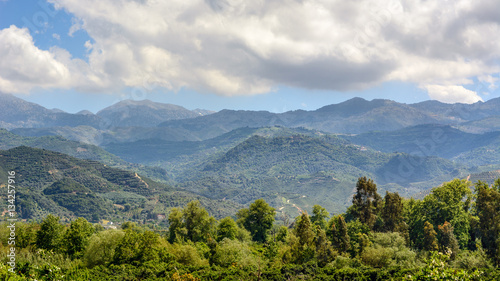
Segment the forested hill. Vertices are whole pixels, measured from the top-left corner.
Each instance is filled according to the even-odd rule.
[[[435,157],[422,157],[399,153],[383,153],[352,144],[343,139],[333,136],[322,136],[316,137],[301,135],[282,137],[269,137],[253,136],[214,159],[210,159],[187,170],[177,178],[182,187],[212,198],[225,198],[244,204],[261,197],[265,198],[274,206],[279,208],[283,207],[286,212],[296,214],[297,211],[292,208],[294,204],[310,211],[314,202],[321,204],[336,212],[344,210],[348,205],[354,183],[359,176],[366,175],[376,178],[383,188],[409,195],[451,179],[462,175],[462,167],[448,160]]]
[[[0,150],[0,179],[2,183],[6,182],[7,171],[15,171],[18,197],[17,203],[19,208],[20,214],[23,218],[40,218],[49,213],[56,214],[66,218],[81,216],[94,221],[101,218],[122,220],[126,218],[146,218],[167,213],[169,209],[195,199],[202,201],[214,214],[218,216],[230,213],[239,205],[229,202],[218,202],[184,191],[175,189],[168,185],[157,182],[133,172],[110,167],[96,161],[79,159],[63,154],[46,150],[22,146],[6,150]],[[128,204],[127,212],[123,212],[124,204]]]
[[[136,171],[142,174],[162,182],[168,182],[169,178],[166,171],[158,167],[149,167],[142,165],[129,163],[123,160],[119,157],[107,151],[100,147],[86,143],[68,140],[60,136],[25,137],[10,132],[4,129],[0,128],[0,149],[5,150],[20,146],[24,146],[49,150],[62,153],[71,156],[82,159],[98,161],[101,163],[117,168]]]

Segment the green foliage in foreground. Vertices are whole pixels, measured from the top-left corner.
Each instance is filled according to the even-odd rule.
[[[500,179],[492,187],[480,182],[476,183],[475,194],[470,192],[468,182],[456,180],[443,184],[422,200],[403,200],[396,194],[387,193],[383,201],[377,193],[376,184],[365,178],[359,178],[357,195],[353,197],[353,205],[346,213],[333,216],[327,221],[329,214],[320,206],[316,206],[311,217],[304,211],[291,225],[281,225],[274,222],[274,210],[262,199],[257,200],[247,209],[240,209],[237,223],[230,216],[217,221],[196,201],[189,202],[184,208],[174,208],[169,216],[169,232],[156,231],[134,223],[123,223],[119,229],[104,229],[79,218],[66,225],[61,224],[58,217],[49,215],[40,223],[18,223],[19,235],[17,242],[15,273],[10,272],[5,257],[0,266],[0,279],[5,280],[276,280],[498,280],[500,276],[498,265],[499,241]],[[9,229],[3,225],[0,229],[0,251],[7,252]],[[375,199],[378,206],[367,204]]]

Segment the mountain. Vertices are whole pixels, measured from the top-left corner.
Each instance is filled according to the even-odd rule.
[[[184,130],[164,127],[160,128],[152,127],[115,127],[107,129],[98,129],[88,126],[83,126],[69,127],[65,127],[35,128],[20,128],[12,129],[11,132],[23,136],[35,137],[48,136],[61,136],[67,139],[75,141],[87,143],[95,145],[106,145],[112,143],[132,142],[141,140],[156,139],[171,141],[184,141],[201,140],[195,133]]]
[[[500,106],[500,99],[493,99],[485,103],[481,102],[472,105],[458,104],[453,105],[432,101],[410,105],[399,103],[393,101],[376,99],[371,101],[367,101],[361,98],[354,98],[342,103],[326,106],[314,111],[297,110],[278,114],[262,111],[244,111],[224,110],[210,115],[187,119],[166,121],[157,126],[166,127],[182,131],[186,134],[190,133],[201,139],[207,139],[212,138],[240,127],[264,127],[269,126],[302,127],[319,130],[331,133],[352,134],[359,134],[375,130],[384,131],[389,131],[401,129],[410,126],[425,124],[457,125],[464,122],[496,115],[495,106]]]
[[[110,167],[95,161],[79,159],[60,153],[39,149],[22,146],[6,150],[0,150],[0,182],[6,182],[7,171],[15,171],[16,191],[16,202],[21,218],[32,219],[41,218],[50,213],[67,218],[81,216],[93,221],[100,219],[122,220],[155,218],[157,214],[166,214],[170,208],[180,206],[193,199],[198,199],[214,214],[219,217],[233,214],[241,206],[232,202],[216,201],[157,182],[132,172]],[[130,210],[124,211],[124,204],[129,204]]]
[[[473,104],[461,104],[463,103],[450,104],[442,103],[438,101],[426,101],[410,105],[411,107],[433,115],[439,118],[447,118],[455,121],[455,124],[467,121],[478,120],[491,116],[499,115],[498,110],[500,106],[500,98],[495,98],[484,102],[480,101]]]
[[[67,127],[89,126],[96,129],[106,129],[112,127],[128,127],[132,126],[145,127],[153,127],[165,121],[179,119],[208,115],[214,112],[208,110],[198,109],[192,111],[176,105],[153,102],[149,100],[138,101],[126,100],[117,103],[100,111],[96,114],[86,110],[83,110],[75,114],[70,114],[58,109],[54,109],[50,110],[34,103],[25,101],[12,95],[0,93],[0,126],[7,129],[20,128],[45,128],[69,126]]]
[[[485,118],[477,120],[462,123],[456,126],[459,129],[465,132],[480,134],[495,131],[500,131],[500,115],[495,115],[497,116],[489,116]]]
[[[159,139],[169,141],[196,141],[210,139],[239,128],[246,127],[257,128],[261,127],[278,126],[293,128],[301,127],[339,134],[360,134],[372,131],[391,131],[424,124],[436,124],[449,125],[471,132],[485,132],[494,131],[498,126],[497,109],[500,105],[500,98],[473,104],[446,104],[435,101],[430,101],[414,104],[404,104],[388,100],[376,99],[368,101],[358,97],[338,104],[329,105],[313,111],[296,110],[278,114],[264,111],[223,110],[215,113],[199,109],[191,111],[179,106],[148,101],[123,101],[102,110],[96,115],[89,112],[80,112],[76,114],[58,113],[8,95],[1,95],[4,101],[0,107],[5,109],[5,114],[0,116],[0,125],[6,128],[23,128],[15,132],[25,136],[61,135],[71,140],[87,142],[98,145],[153,139]],[[19,111],[13,112],[9,104],[14,108],[20,107]]]
[[[72,126],[85,125],[98,128],[102,125],[102,121],[100,117],[93,115],[72,114],[63,112],[59,110],[50,110],[34,103],[28,102],[9,94],[0,94],[0,127],[9,129],[16,128],[34,128],[60,126]]]
[[[381,190],[397,191],[403,195],[415,193],[419,190],[435,186],[462,173],[462,167],[447,160],[435,157],[422,157],[399,153],[391,154],[374,151],[351,143],[341,138],[329,135],[315,137],[302,135],[268,138],[254,135],[226,152],[218,155],[188,169],[177,177],[180,187],[213,199],[225,199],[244,204],[261,197],[271,202],[273,206],[289,214],[296,214],[298,207],[310,211],[314,202],[337,212],[345,209],[350,203],[357,178],[361,176],[372,177],[380,186]]]
[[[107,127],[129,127],[133,126],[140,127],[154,127],[159,124],[168,120],[191,118],[210,114],[209,111],[200,110],[200,109],[194,111],[188,110],[183,107],[175,105],[153,102],[149,100],[136,101],[130,100],[125,100],[117,103],[98,112],[97,115],[105,120]]]
[[[447,125],[425,124],[406,128],[389,132],[375,131],[352,136],[341,136],[356,144],[370,147],[383,152],[403,152],[415,155],[428,156],[436,156],[444,158],[451,159],[469,151],[496,143],[500,142],[500,132],[493,132],[482,134],[473,134],[464,132]]]
[[[0,149],[6,150],[12,148],[20,146],[25,146],[44,149],[62,153],[82,159],[89,160],[98,161],[102,163],[113,167],[130,170],[137,172],[162,182],[169,182],[170,180],[165,170],[158,167],[149,167],[137,164],[131,164],[97,146],[89,144],[68,140],[60,136],[25,137],[14,134],[4,129],[0,129]]]

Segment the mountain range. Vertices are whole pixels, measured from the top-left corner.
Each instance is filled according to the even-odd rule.
[[[55,182],[44,182],[35,192],[48,203],[35,208],[38,213],[57,211],[65,216],[83,215],[90,216],[97,212],[83,213],[61,205],[50,197],[62,190],[75,190],[76,194],[89,193],[102,199],[108,217],[118,216],[118,210],[130,200],[135,219],[168,213],[168,209],[159,198],[166,195],[175,207],[188,198],[197,198],[211,207],[210,211],[219,214],[228,214],[225,210],[248,204],[257,198],[264,198],[276,208],[282,216],[295,216],[298,210],[311,210],[313,204],[320,204],[334,212],[340,212],[349,206],[357,178],[361,176],[372,177],[378,184],[380,190],[396,191],[405,196],[421,196],[431,188],[454,178],[489,179],[500,167],[500,135],[497,110],[500,106],[500,98],[473,104],[446,104],[435,101],[407,104],[378,99],[370,101],[358,98],[310,111],[299,110],[280,113],[261,111],[224,110],[217,112],[206,110],[189,110],[179,106],[148,101],[123,101],[95,113],[84,111],[74,114],[48,109],[9,95],[0,94],[0,135],[0,148],[11,157],[19,153],[19,159],[25,158],[28,147],[54,152],[50,159],[55,163],[66,157],[75,157],[114,168],[113,173],[120,175],[127,171],[162,186],[162,192],[143,195],[128,190],[126,182],[107,192],[96,191],[86,185],[90,179],[102,177],[102,173],[94,171],[81,177],[89,179],[83,181],[66,174]],[[162,207],[150,207],[151,202],[162,202]],[[42,207],[54,204],[54,208]],[[38,154],[35,150],[27,154]]]

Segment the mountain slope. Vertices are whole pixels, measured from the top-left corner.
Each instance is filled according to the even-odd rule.
[[[500,132],[494,132],[483,134],[472,134],[464,132],[446,125],[427,124],[425,125],[420,125],[389,132],[374,131],[374,132],[365,133],[354,136],[342,136],[347,139],[358,145],[368,146],[374,149],[384,152],[392,152],[396,151],[423,156],[436,156],[444,158],[451,159],[463,153],[471,151],[480,147],[487,146],[496,142],[500,141]]]
[[[201,110],[194,111],[188,110],[183,107],[175,105],[153,102],[149,100],[138,101],[128,100],[124,100],[102,110],[97,113],[97,115],[104,119],[108,126],[109,127],[128,127],[132,126],[153,127],[168,120],[192,118],[209,114],[209,112]]]
[[[163,182],[167,182],[170,180],[167,175],[166,171],[160,168],[155,168],[129,163],[97,146],[89,144],[68,140],[62,137],[58,136],[28,137],[19,136],[8,131],[0,128],[0,149],[4,150],[20,146],[25,146],[44,149],[66,154],[81,159],[97,161],[110,166],[135,171]]]
[[[45,150],[22,146],[6,150],[0,150],[0,182],[6,182],[6,171],[16,171],[16,201],[20,215],[24,218],[43,218],[48,212],[67,218],[82,216],[93,221],[103,218],[116,220],[129,219],[141,219],[167,213],[170,208],[179,206],[180,202],[196,198],[212,208],[215,214],[227,215],[235,211],[240,206],[231,202],[213,201],[185,191],[175,189],[168,185],[155,182],[134,172],[127,171],[110,167],[95,161],[83,160],[59,153]],[[131,212],[122,212],[123,204],[131,205]],[[169,202],[164,198],[177,198],[178,202]]]
[[[407,154],[390,154],[378,152],[352,144],[340,138],[332,136],[313,137],[301,135],[265,138],[258,136],[253,136],[226,152],[201,164],[188,169],[178,177],[182,187],[211,198],[224,198],[245,204],[260,197],[266,198],[277,208],[283,207],[286,212],[297,212],[289,204],[294,204],[310,211],[312,201],[339,212],[350,204],[350,200],[357,178],[361,176],[371,177],[380,185],[382,190],[387,189],[405,194],[412,194],[423,188],[437,185],[460,174],[460,166],[441,158],[412,156]],[[419,182],[426,178],[428,182]],[[290,199],[292,203],[283,203]]]
[[[457,125],[464,122],[496,115],[495,106],[500,106],[500,99],[493,99],[484,103],[480,102],[472,105],[458,104],[445,104],[433,101],[410,105],[403,104],[388,100],[376,100],[369,101],[359,98],[355,98],[338,104],[329,105],[314,111],[307,111],[299,110],[276,114],[265,111],[241,111],[225,110],[206,116],[188,119],[166,121],[157,126],[166,127],[191,133],[201,139],[208,139],[241,127],[259,127],[270,126],[303,127],[320,130],[331,133],[356,134],[377,130],[386,131],[401,129],[405,127],[431,123],[447,125]]]
[[[57,111],[47,109],[39,105],[25,101],[12,95],[0,93],[0,126],[7,129],[18,128],[33,128],[60,126],[72,126],[85,125],[98,128],[102,125],[102,119],[96,115],[73,114]]]

